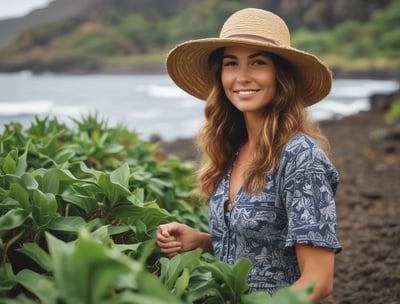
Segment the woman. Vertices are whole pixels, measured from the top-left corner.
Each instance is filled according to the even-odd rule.
[[[206,121],[198,136],[198,142],[203,152],[204,158],[198,173],[199,194],[210,201],[209,210],[210,233],[200,232],[183,224],[171,223],[158,226],[157,243],[163,253],[171,257],[181,252],[201,248],[206,252],[212,253],[222,261],[233,264],[241,257],[249,258],[254,266],[248,277],[250,291],[265,291],[272,295],[280,287],[303,288],[315,281],[316,285],[309,300],[319,301],[331,293],[333,287],[334,255],[342,249],[336,237],[336,215],[334,197],[338,182],[338,173],[328,158],[329,144],[316,125],[307,118],[306,107],[323,99],[331,90],[332,76],[328,68],[314,56],[291,47],[289,31],[284,21],[271,12],[251,8],[238,11],[227,19],[218,38],[194,40],[179,45],[170,52],[167,59],[167,71],[178,86],[192,95],[206,101],[205,113]]]

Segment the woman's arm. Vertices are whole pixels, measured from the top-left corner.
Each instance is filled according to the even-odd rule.
[[[312,302],[317,302],[330,295],[333,289],[334,265],[335,253],[327,250],[327,249],[304,244],[296,244],[296,252],[301,274],[300,278],[291,287],[292,289],[307,288],[311,282],[315,282],[315,287],[309,298]]]

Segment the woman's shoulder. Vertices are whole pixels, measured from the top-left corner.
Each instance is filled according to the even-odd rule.
[[[339,174],[335,166],[328,157],[315,139],[303,133],[298,133],[291,138],[288,142],[282,153],[278,174],[279,175],[283,174],[286,180],[290,180],[290,178],[296,178],[297,174],[305,174],[306,171],[308,175],[317,174],[325,176],[335,191],[339,180]]]
[[[297,133],[290,139],[283,150],[282,155],[282,161],[288,162],[295,161],[296,163],[301,162],[312,162],[318,160],[322,162],[330,165],[331,163],[329,159],[323,150],[315,139],[308,135],[304,133]]]
[[[299,132],[301,133],[296,133],[288,142],[285,147],[284,151],[290,152],[291,151],[296,151],[296,153],[299,149],[301,150],[316,149],[320,149],[322,150],[316,140],[310,136],[304,133]]]

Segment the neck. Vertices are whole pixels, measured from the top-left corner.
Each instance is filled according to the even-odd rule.
[[[259,139],[260,134],[260,130],[262,129],[263,124],[263,120],[261,119],[256,119],[253,117],[250,119],[246,119],[246,116],[245,119],[246,127],[247,131],[247,135],[248,139],[246,145],[247,145],[252,148],[254,148]]]

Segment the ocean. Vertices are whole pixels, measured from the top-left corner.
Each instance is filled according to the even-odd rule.
[[[29,72],[0,74],[0,131],[4,131],[4,124],[12,122],[21,122],[24,126],[28,127],[35,117],[55,117],[69,126],[74,127],[73,119],[79,119],[88,115],[96,115],[107,122],[110,127],[121,125],[127,126],[129,130],[137,132],[142,139],[147,140],[157,134],[167,141],[172,141],[176,139],[194,137],[204,118],[203,114],[204,102],[190,96],[179,88],[165,74],[155,75],[56,75],[52,74],[34,75]],[[345,79],[335,79],[331,93],[321,102],[310,107],[311,118],[317,121],[347,116],[369,109],[369,96],[376,93],[388,93],[399,89],[399,83],[393,80]]]

